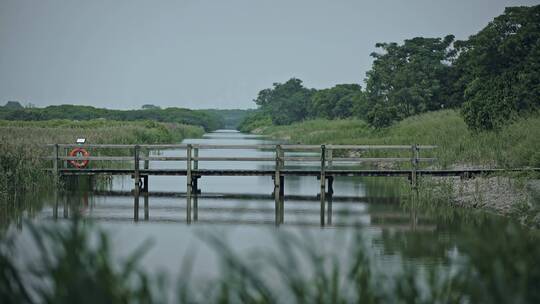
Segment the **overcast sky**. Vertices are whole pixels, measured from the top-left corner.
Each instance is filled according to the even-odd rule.
[[[436,37],[453,34],[461,40],[480,30],[494,17],[502,13],[506,6],[539,4],[539,1],[472,0],[375,0],[371,1],[319,0],[218,0],[212,1],[194,0],[161,1],[139,0],[0,0],[0,104],[13,100],[40,106],[69,103],[121,109],[132,109],[148,103],[159,105],[195,108],[254,108],[253,100],[259,90],[269,87],[275,82],[283,82],[292,77],[301,78],[307,87],[324,88],[340,83],[362,83],[372,61],[370,55],[376,42],[400,41],[417,36]]]

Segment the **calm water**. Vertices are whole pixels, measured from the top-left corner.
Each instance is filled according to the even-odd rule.
[[[180,268],[184,258],[188,253],[194,253],[194,275],[202,277],[210,277],[219,273],[216,251],[200,238],[206,234],[217,234],[226,239],[235,252],[242,255],[255,250],[263,251],[276,249],[276,237],[289,232],[298,233],[311,239],[317,250],[333,254],[343,261],[347,260],[347,247],[357,234],[361,234],[375,261],[386,273],[390,273],[405,263],[421,267],[434,267],[447,264],[464,250],[471,249],[465,245],[470,239],[485,235],[496,235],[510,225],[508,221],[484,213],[462,212],[455,210],[435,212],[418,208],[411,211],[400,203],[398,197],[399,189],[397,181],[386,178],[359,178],[337,177],[334,182],[334,200],[331,205],[331,214],[327,214],[327,224],[322,228],[320,224],[320,203],[316,198],[319,188],[319,181],[314,177],[285,177],[285,195],[313,196],[303,200],[285,199],[284,224],[275,226],[274,202],[272,198],[215,198],[202,197],[198,198],[197,219],[190,224],[186,222],[186,199],[182,197],[149,197],[148,219],[144,219],[143,200],[141,196],[139,222],[133,221],[133,198],[129,196],[103,196],[87,193],[60,197],[56,211],[53,202],[47,203],[41,210],[25,214],[39,222],[54,225],[61,223],[73,212],[68,206],[79,209],[85,217],[92,219],[110,233],[116,253],[120,258],[131,252],[145,240],[153,240],[152,248],[143,260],[143,266],[153,272],[164,272],[173,277],[181,275]],[[199,180],[199,186],[203,193],[256,194],[271,194],[274,185],[271,177],[204,177]],[[262,138],[233,131],[224,130],[210,133],[199,139],[188,139],[184,143],[225,144],[262,144],[275,143]],[[149,191],[167,191],[184,192],[186,188],[186,179],[182,177],[160,177],[150,176]],[[229,168],[240,169],[273,168],[273,162],[200,162],[199,168]],[[200,150],[200,156],[258,156],[273,155],[272,152],[252,150]],[[115,177],[111,184],[112,190],[129,191],[134,186],[130,178]],[[151,162],[150,168],[182,168],[186,162]],[[181,156],[185,151],[163,151],[162,155]],[[24,240],[25,230],[23,224],[17,231],[21,230]],[[13,223],[11,230],[16,230]]]

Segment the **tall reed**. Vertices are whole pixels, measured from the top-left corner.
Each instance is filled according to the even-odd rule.
[[[88,143],[99,144],[107,143],[122,144],[136,144],[177,143],[187,137],[200,137],[205,131],[200,127],[168,123],[161,123],[150,121],[126,122],[99,120],[83,121],[53,120],[49,121],[0,121],[0,202],[15,199],[22,193],[34,193],[40,187],[47,187],[48,176],[44,169],[51,166],[50,162],[44,161],[41,157],[52,155],[52,149],[45,147],[45,144],[60,143],[74,143],[78,137],[85,137]]]

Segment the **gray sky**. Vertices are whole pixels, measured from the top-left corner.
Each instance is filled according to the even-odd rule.
[[[68,103],[123,109],[138,108],[145,103],[192,108],[243,108],[254,107],[252,100],[260,90],[271,86],[273,82],[283,82],[292,77],[299,77],[308,87],[325,88],[340,83],[363,83],[365,73],[371,66],[371,56],[376,42],[400,41],[417,36],[436,37],[453,34],[461,40],[478,31],[507,6],[539,4],[539,1],[472,0],[375,0],[371,1],[319,0],[274,0],[270,1],[244,0],[189,0],[167,1],[133,0],[0,0],[0,105],[12,99],[41,106]]]

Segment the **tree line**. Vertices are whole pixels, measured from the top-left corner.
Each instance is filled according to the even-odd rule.
[[[467,125],[474,130],[496,129],[516,117],[537,111],[540,106],[540,5],[529,7],[509,7],[480,31],[466,40],[456,40],[453,35],[437,38],[418,37],[406,40],[402,43],[378,43],[374,46],[380,51],[371,53],[374,59],[372,67],[366,74],[364,89],[358,84],[339,84],[331,88],[319,90],[306,88],[300,79],[293,78],[283,83],[274,83],[272,88],[261,90],[255,100],[258,110],[244,121],[241,128],[249,129],[268,122],[278,125],[284,125],[308,119],[320,118],[333,119],[353,117],[363,119],[376,128],[386,127],[404,118],[424,112],[447,108],[459,108]]]
[[[23,107],[13,102],[9,102],[4,106],[0,108],[0,120],[13,120],[36,121],[58,119],[81,120],[104,119],[110,120],[125,121],[151,120],[161,122],[168,122],[201,126],[207,131],[222,128],[224,124],[223,118],[219,114],[219,110],[193,110],[182,108],[173,107],[162,109],[156,106],[138,110],[116,110],[77,105],[60,105],[48,106],[44,108]]]

